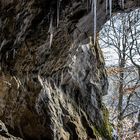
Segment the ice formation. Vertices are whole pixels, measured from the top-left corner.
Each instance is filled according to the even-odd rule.
[[[92,5],[92,10],[94,22],[93,20],[94,24],[93,25],[94,30],[93,28],[93,33],[94,37],[93,38],[94,42],[94,46],[96,42],[96,28],[97,14],[97,0],[93,0]]]
[[[53,16],[51,16],[50,25],[49,29],[50,37],[49,47],[51,47],[53,38]]]

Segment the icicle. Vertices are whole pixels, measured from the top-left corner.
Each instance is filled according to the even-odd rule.
[[[106,16],[108,13],[108,0],[106,0]]]
[[[97,7],[97,0],[93,0],[92,5],[92,11],[94,18],[94,46],[96,42],[96,25],[97,15],[96,11],[97,9],[96,5]]]
[[[51,48],[53,37],[53,33],[51,33],[50,36],[50,44],[49,48]]]
[[[49,48],[51,48],[53,37],[53,16],[51,16],[50,24],[49,31],[50,35],[50,39]]]
[[[57,0],[57,26],[58,28],[60,17],[60,4],[62,0]]]
[[[112,14],[112,0],[109,0],[109,8],[110,18]]]
[[[124,8],[124,0],[121,0],[121,4],[123,10]]]

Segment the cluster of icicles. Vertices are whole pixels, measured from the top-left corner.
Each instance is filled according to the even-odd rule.
[[[93,14],[93,29],[94,27],[93,32],[94,38],[93,36],[94,46],[96,43],[96,30],[97,24],[96,26],[97,18],[97,1],[99,0],[92,0],[92,2],[91,1],[91,0],[90,1],[90,3],[92,3],[92,8],[91,9],[93,10],[91,10]],[[110,18],[112,15],[112,0],[106,0],[106,14],[107,16],[109,12]],[[124,8],[124,0],[120,0],[119,3],[119,4],[123,10]]]
[[[94,29],[93,29],[93,35],[95,36],[93,37],[94,45],[96,44],[96,28],[97,26],[96,26],[96,22],[97,22],[97,0],[92,0],[92,8],[91,9],[92,9],[93,16],[94,16],[93,19],[94,19],[94,24],[93,24]],[[112,0],[106,0],[106,14],[108,14],[108,11],[109,11],[110,18],[112,14]],[[109,10],[108,10],[109,9]]]
[[[99,0],[88,0],[88,4],[92,6],[91,9],[92,14],[93,12],[93,36],[94,46],[96,43],[96,32],[97,24],[96,26],[97,20],[97,1]],[[107,16],[109,14],[111,18],[112,12],[112,0],[106,0],[106,12]],[[53,37],[53,16],[51,16],[50,23],[49,31],[50,35],[50,40],[49,44],[51,45],[49,45],[51,48]],[[60,7],[62,0],[57,0],[57,26],[58,28],[60,17]],[[120,0],[119,3],[121,4],[119,4],[123,9],[124,7],[124,0]]]

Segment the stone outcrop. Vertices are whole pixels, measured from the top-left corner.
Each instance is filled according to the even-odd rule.
[[[102,102],[102,96],[106,94],[108,84],[104,67],[104,62],[101,51],[97,44],[94,46],[89,38],[92,34],[93,13],[91,13],[91,5],[85,0],[73,0],[69,1],[65,0],[60,1],[52,0],[1,0],[0,5],[0,30],[1,34],[0,39],[0,110],[0,118],[5,124],[12,135],[21,137],[26,140],[49,140],[56,139],[61,140],[96,139],[111,140],[111,129],[108,120],[108,114],[106,109]],[[98,0],[97,9],[97,31],[99,31],[104,23],[108,18],[108,15],[105,15],[105,0]],[[135,4],[135,0],[131,3],[127,4],[126,10],[131,6]],[[119,6],[119,4],[114,0],[113,4]],[[117,8],[113,11],[115,12],[122,9]]]
[[[23,140],[21,138],[17,138],[13,136],[10,134],[9,133],[6,127],[2,121],[0,121],[0,140]]]

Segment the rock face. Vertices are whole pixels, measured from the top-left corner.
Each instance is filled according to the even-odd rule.
[[[0,29],[1,33],[0,40],[0,58],[1,62],[0,73],[0,118],[6,125],[10,133],[16,136],[19,136],[26,140],[50,140],[54,139],[59,140],[73,140],[96,139],[111,140],[111,132],[108,121],[108,114],[106,109],[102,103],[102,96],[106,94],[108,84],[104,67],[104,62],[101,51],[97,43],[94,47],[88,37],[92,35],[92,26],[93,14],[89,3],[85,0],[70,0],[72,1],[63,0],[59,1],[53,0],[1,0],[0,5]],[[105,15],[105,1],[101,0],[98,0],[97,9],[99,9],[97,13],[97,31],[99,31],[104,23],[107,19]],[[131,5],[136,2],[134,0]],[[114,5],[117,2],[114,0]]]
[[[8,133],[8,131],[3,122],[1,120],[0,123],[0,140],[23,140],[21,138],[17,138]]]

